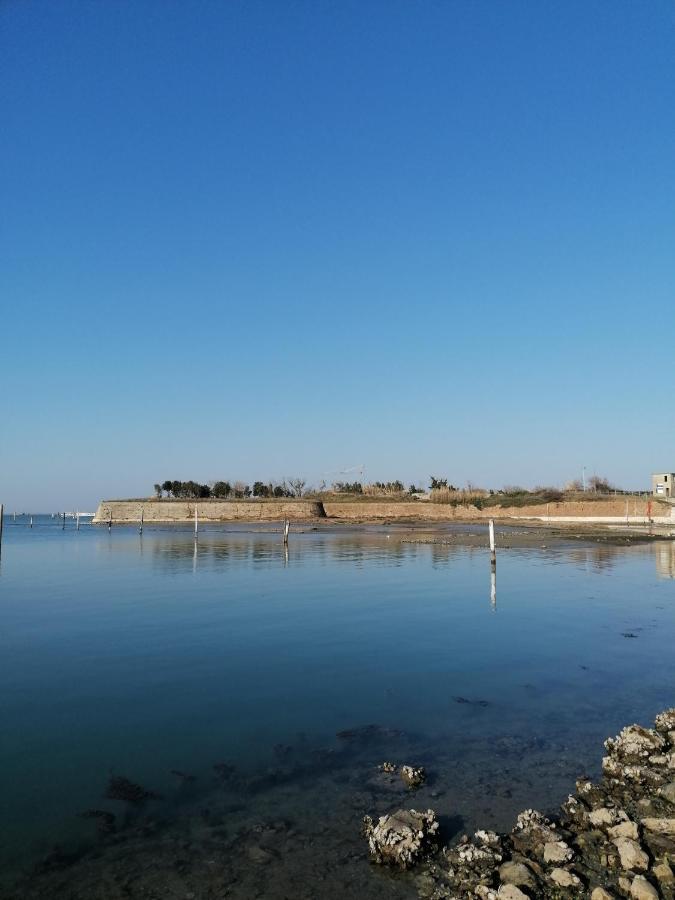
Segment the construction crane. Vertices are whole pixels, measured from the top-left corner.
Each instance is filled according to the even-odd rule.
[[[353,473],[358,473],[359,481],[363,484],[365,477],[365,470],[366,472],[365,464],[359,464],[341,470],[331,471],[322,473],[322,476],[328,476],[332,478],[335,478],[339,476],[344,476]]]

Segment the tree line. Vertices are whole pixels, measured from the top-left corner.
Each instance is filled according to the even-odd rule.
[[[252,486],[241,481],[232,482],[220,480],[205,485],[192,480],[187,481],[169,480],[153,485],[157,499],[243,499],[252,497],[264,499],[277,498],[301,498],[314,489],[308,489],[306,481],[301,478],[286,478],[279,483],[255,481]],[[457,488],[445,478],[430,476],[429,490],[433,492],[432,496],[452,494],[481,493],[487,495],[546,494],[549,500],[562,499],[564,493],[584,490],[597,493],[610,493],[619,490],[604,477],[593,475],[588,480],[585,486],[579,481],[570,482],[563,490],[553,487],[536,487],[531,489],[510,485],[498,490],[482,490],[470,484],[464,489]],[[404,494],[406,489],[401,479],[385,482],[378,481],[368,484],[358,481],[333,483],[331,488],[334,493],[380,495]],[[411,483],[406,492],[412,495],[425,492],[425,488]],[[316,492],[320,495],[328,491],[324,481]]]
[[[302,478],[284,479],[280,484],[267,483],[257,480],[252,486],[240,481],[232,482],[219,480],[209,484],[202,484],[195,481],[166,480],[161,483],[154,483],[155,496],[159,499],[169,498],[174,499],[242,499],[251,497],[266,498],[297,498],[304,496],[306,483]]]

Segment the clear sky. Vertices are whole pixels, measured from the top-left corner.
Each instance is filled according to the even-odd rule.
[[[305,476],[312,482],[363,462],[368,479],[426,479],[430,473],[480,485],[559,483],[594,470],[627,487],[644,487],[652,470],[675,469],[675,5],[669,0],[524,0],[208,2],[176,0],[4,0],[0,5],[0,497],[10,509],[91,508],[100,497],[145,495],[157,480]]]

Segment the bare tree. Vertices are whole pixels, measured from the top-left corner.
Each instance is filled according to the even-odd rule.
[[[609,493],[616,490],[615,486],[611,484],[607,478],[603,476],[593,475],[589,480],[589,487],[591,491],[602,493]]]
[[[299,478],[292,478],[288,480],[288,485],[294,497],[299,498],[303,496],[305,490],[306,484],[306,480]]]
[[[565,484],[565,491],[571,491],[578,492],[583,491],[584,487],[583,482],[579,479],[575,479]]]

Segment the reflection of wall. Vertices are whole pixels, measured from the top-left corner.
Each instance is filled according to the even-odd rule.
[[[659,542],[654,545],[656,564],[656,570],[658,575],[665,578],[675,578],[675,542]]]

